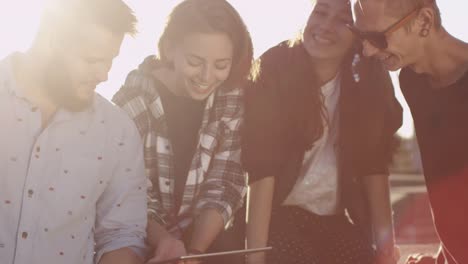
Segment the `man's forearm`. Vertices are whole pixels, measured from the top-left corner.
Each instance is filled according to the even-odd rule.
[[[143,264],[144,262],[143,258],[139,256],[131,249],[127,247],[104,253],[99,262],[99,264]]]

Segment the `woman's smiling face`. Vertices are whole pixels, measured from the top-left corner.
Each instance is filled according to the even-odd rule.
[[[353,44],[354,39],[351,31],[347,28],[346,24],[352,24],[353,22],[350,4],[348,0],[317,0],[315,5],[310,15],[303,35],[305,48],[311,57],[327,59],[340,59],[349,51]]]
[[[204,100],[224,82],[228,79],[231,69],[234,52],[234,47],[232,42],[228,35],[224,33],[192,33],[183,38],[181,43],[177,43],[171,48],[170,46],[168,53],[173,63],[177,81],[178,90],[185,95],[197,100]]]

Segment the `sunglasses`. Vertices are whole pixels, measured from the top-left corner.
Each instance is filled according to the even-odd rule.
[[[385,30],[381,32],[374,32],[370,31],[366,32],[361,31],[351,24],[346,25],[355,36],[362,41],[366,40],[370,43],[375,47],[382,50],[386,49],[388,46],[387,36],[392,33],[404,26],[412,19],[417,15],[420,8],[416,8],[408,14],[393,24]]]

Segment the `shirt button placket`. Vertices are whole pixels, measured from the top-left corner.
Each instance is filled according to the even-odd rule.
[[[28,252],[31,252],[33,245],[35,242],[35,234],[39,229],[35,228],[41,225],[37,221],[34,216],[37,215],[37,210],[40,210],[40,204],[38,204],[38,199],[40,183],[44,181],[44,172],[43,174],[45,164],[41,154],[44,151],[41,146],[40,141],[42,134],[38,138],[36,143],[32,145],[27,175],[25,181],[25,189],[19,222],[18,236],[16,254],[15,260],[19,263],[26,263],[30,262]]]
[[[28,127],[27,131],[28,141],[24,142],[24,147],[30,148],[30,152],[27,154],[23,152],[18,154],[16,163],[20,164],[23,169],[24,181],[23,198],[21,202],[20,213],[17,219],[18,223],[16,246],[14,260],[15,263],[36,263],[38,260],[31,259],[31,253],[35,242],[37,227],[41,224],[37,222],[37,212],[42,207],[37,203],[38,187],[44,180],[44,165],[41,153],[43,145],[39,144],[41,138],[44,138],[44,132],[41,133],[41,114],[38,108],[34,107],[26,109],[23,106],[21,111],[17,111],[22,115],[16,117],[18,123]]]
[[[20,227],[20,231],[18,235],[17,245],[16,248],[15,263],[27,263],[30,261],[29,258],[30,257],[28,252],[31,252],[32,246],[32,238],[31,234]]]

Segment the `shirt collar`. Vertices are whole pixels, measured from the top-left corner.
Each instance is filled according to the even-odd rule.
[[[340,81],[340,73],[337,73],[335,77],[334,77],[326,83],[321,87],[322,92],[324,95],[325,96],[333,94],[334,91],[339,87]]]

